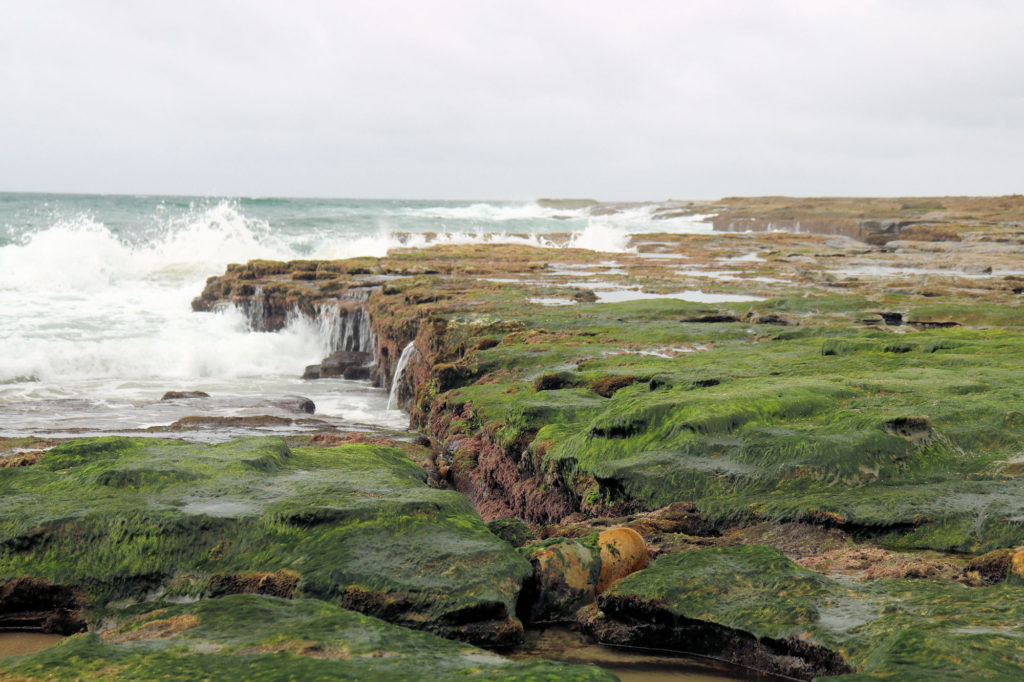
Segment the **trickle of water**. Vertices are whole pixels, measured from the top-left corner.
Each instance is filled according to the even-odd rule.
[[[413,355],[418,352],[414,345],[414,342],[410,342],[403,350],[401,354],[394,373],[387,406],[387,411],[389,412],[397,408],[399,387],[407,366]]]
[[[262,287],[257,286],[255,289],[248,307],[247,313],[249,330],[254,331],[265,331],[264,322],[265,324],[265,314],[264,297]]]
[[[339,349],[342,336],[343,319],[336,305],[323,303],[318,307],[316,319],[319,337],[326,353],[330,353]]]

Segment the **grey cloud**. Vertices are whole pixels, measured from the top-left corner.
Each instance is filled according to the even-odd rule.
[[[738,2],[352,2],[10,3],[0,30],[0,153],[0,189],[357,196],[526,198],[544,195],[587,195],[609,198],[712,197],[744,193],[835,194],[1005,193],[1022,190],[1017,150],[1024,148],[1024,48],[1018,38],[1024,7],[1014,2],[750,1]]]

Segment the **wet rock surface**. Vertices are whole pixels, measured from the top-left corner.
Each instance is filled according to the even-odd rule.
[[[511,661],[491,652],[401,627],[317,600],[304,599],[290,600],[248,594],[203,600],[192,604],[157,604],[142,612],[109,612],[100,631],[73,637],[42,653],[11,659],[0,659],[0,674],[19,679],[103,679],[107,680],[190,679],[332,680],[361,679],[444,680],[450,679],[610,681],[616,678],[595,668],[544,661]]]
[[[848,674],[842,679],[873,679],[890,676],[902,679],[930,679],[983,677],[1011,679],[1024,663],[1024,648],[1019,641],[1020,621],[1003,610],[1017,608],[1017,589],[1007,586],[973,589],[954,583],[930,580],[883,580],[855,583],[842,582],[799,567],[776,550],[765,547],[747,546],[683,552],[662,557],[650,568],[621,580],[599,599],[600,610],[587,613],[586,625],[603,641],[622,643],[658,641],[674,648],[725,653],[729,660],[799,678]]]
[[[337,351],[323,360],[316,371],[312,371],[313,366],[307,367],[303,378],[340,377],[351,380],[365,380],[370,378],[374,356],[370,352],[352,351]],[[316,377],[308,376],[315,373]]]
[[[166,391],[160,400],[166,401],[171,400],[194,399],[199,398],[210,398],[209,394],[203,391]]]
[[[48,451],[36,466],[5,470],[0,561],[0,582],[26,577],[75,590],[93,607],[119,600],[138,601],[153,593],[187,597],[238,592],[315,597],[400,623],[470,641],[495,644],[517,641],[523,631],[513,612],[520,586],[529,571],[529,563],[491,533],[460,494],[426,487],[426,472],[394,448],[362,443],[291,450],[281,439],[248,439],[211,447],[141,439],[106,438],[67,443]]]

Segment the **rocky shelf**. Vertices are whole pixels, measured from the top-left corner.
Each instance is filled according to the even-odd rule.
[[[160,666],[214,666],[226,675],[245,670],[277,671],[283,657],[315,679],[339,673],[432,677],[603,679],[597,669],[499,659],[471,645],[508,646],[522,639],[524,623],[573,623],[602,642],[702,654],[788,677],[937,679],[958,674],[1010,678],[1024,670],[1024,631],[1013,604],[1024,598],[1024,484],[1020,445],[1024,431],[1024,237],[1015,226],[972,223],[952,240],[865,242],[843,235],[764,233],[637,236],[625,254],[482,244],[393,251],[385,258],[289,262],[251,261],[211,278],[193,306],[199,313],[234,305],[246,311],[254,329],[273,332],[298,313],[332,329],[334,353],[305,374],[367,380],[391,391],[421,439],[417,445],[355,435],[253,439],[212,446],[123,438],[74,441],[0,465],[0,621],[82,634],[0,670],[29,678],[47,667],[70,678],[109,668],[125,679]]]

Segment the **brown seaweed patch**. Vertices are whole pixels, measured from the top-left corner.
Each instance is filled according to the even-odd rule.
[[[900,417],[887,421],[884,425],[887,432],[894,435],[909,439],[915,444],[926,442],[933,436],[933,427],[930,418],[926,416],[907,416],[905,417]]]
[[[37,463],[46,452],[42,450],[34,450],[30,451],[22,451],[6,457],[0,457],[0,468],[9,468],[29,466]]]
[[[961,565],[945,559],[896,553],[875,547],[853,547],[829,551],[819,555],[799,559],[795,563],[806,568],[824,573],[851,573],[863,580],[873,580],[889,578],[911,579],[957,580],[962,578],[964,571]]]
[[[590,387],[593,392],[603,397],[609,398],[622,388],[632,385],[638,381],[637,377],[629,375],[621,375],[619,376],[609,376],[603,377],[592,383]]]
[[[293,419],[268,415],[261,415],[257,416],[218,417],[206,416],[186,416],[165,427],[156,427],[152,430],[169,430],[173,431],[207,427],[250,427],[273,426],[288,426],[293,423]]]
[[[983,582],[987,584],[997,584],[1003,582],[1008,574],[1014,552],[1010,549],[998,549],[974,558],[968,563],[967,570],[976,571]]]
[[[333,447],[341,445],[356,443],[376,445],[388,447],[394,447],[400,443],[391,439],[369,436],[365,434],[356,432],[352,432],[342,435],[325,433],[317,434],[311,437],[309,443],[321,447]]]
[[[231,594],[259,594],[287,598],[293,598],[297,589],[300,575],[296,572],[285,568],[274,573],[260,572],[241,573],[230,575],[219,574],[211,577],[208,589],[209,596],[213,597]]]

